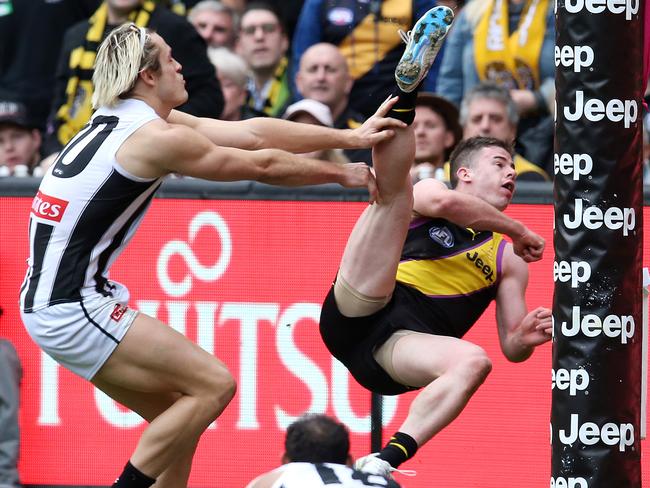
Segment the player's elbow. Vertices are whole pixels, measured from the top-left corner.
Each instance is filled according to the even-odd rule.
[[[273,183],[276,177],[275,163],[279,158],[279,151],[271,149],[261,149],[254,152],[256,153],[254,168],[255,174],[255,180],[264,183]]]
[[[241,138],[245,147],[241,147],[244,149],[253,150],[259,150],[271,147],[269,138],[264,136],[264,117],[249,119],[239,122],[242,126]]]
[[[521,347],[503,348],[504,355],[509,362],[515,363],[519,363],[525,361],[530,358],[535,348],[528,346],[526,347],[522,346]]]

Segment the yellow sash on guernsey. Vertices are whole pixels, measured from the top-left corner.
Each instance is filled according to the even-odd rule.
[[[475,62],[479,78],[483,81],[490,81],[510,89],[535,89],[540,85],[539,66],[539,59],[546,28],[546,19],[549,0],[527,0],[516,31],[510,35],[508,24],[508,0],[484,0],[492,2],[479,21],[474,34],[474,44]]]
[[[380,19],[376,18],[374,14],[368,14],[340,44],[338,48],[348,62],[349,71],[352,78],[356,80],[367,74],[374,65],[402,42],[397,29],[405,31],[409,30],[412,20],[412,2],[403,0],[387,0],[382,2]]]
[[[66,89],[66,103],[60,107],[57,113],[57,118],[62,122],[57,133],[57,138],[62,145],[67,144],[89,120],[93,112],[91,102],[93,91],[92,74],[98,47],[102,40],[103,34],[106,27],[108,15],[108,7],[106,3],[102,4],[89,20],[90,26],[83,45],[72,50],[69,61],[69,66],[73,74],[69,80]],[[155,8],[155,3],[150,0],[146,0],[140,8],[135,10],[129,15],[129,19],[134,22],[140,27],[144,27],[148,24],[151,14]]]
[[[497,261],[499,245],[503,238],[503,234],[493,233],[493,238],[488,240],[479,246],[468,249],[455,255],[434,259],[428,259],[405,261],[399,264],[397,275],[397,281],[407,284],[417,289],[426,295],[438,297],[466,295],[470,295],[496,284],[497,280]]]

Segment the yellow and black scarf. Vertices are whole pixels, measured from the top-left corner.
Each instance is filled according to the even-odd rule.
[[[283,57],[276,68],[272,79],[262,108],[260,109],[267,115],[273,117],[280,117],[283,113],[291,98],[291,94],[288,81],[288,57]],[[255,102],[255,98],[249,88],[248,101],[248,105],[254,109],[259,110]],[[262,90],[266,89],[263,86]]]
[[[508,19],[508,0],[490,0],[490,5],[480,19],[474,34],[474,46],[475,62],[478,74],[482,81],[490,81],[510,89],[534,89],[540,86],[539,59],[546,30],[546,22],[549,0],[527,0],[516,31],[509,34]]]
[[[69,59],[69,65],[72,75],[68,81],[66,89],[66,103],[59,108],[57,115],[60,125],[57,132],[57,138],[62,145],[67,144],[89,120],[92,114],[92,107],[91,102],[93,91],[92,77],[96,54],[105,32],[108,16],[108,7],[106,3],[102,4],[89,20],[89,27],[83,45],[72,50]],[[146,0],[139,9],[134,10],[128,17],[140,27],[148,26],[152,12],[157,7],[154,1]]]

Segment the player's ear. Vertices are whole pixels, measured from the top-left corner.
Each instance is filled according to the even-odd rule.
[[[461,181],[466,182],[471,180],[471,172],[469,168],[465,167],[460,167],[457,171],[456,176],[457,174],[458,181]]]
[[[141,70],[138,74],[138,77],[144,81],[147,85],[152,86],[154,85],[155,80],[154,73],[152,70],[148,69],[143,69],[145,70]]]

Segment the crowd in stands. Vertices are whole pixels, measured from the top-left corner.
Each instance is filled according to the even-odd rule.
[[[551,1],[534,2],[533,12],[526,10],[527,1],[445,0],[299,0],[283,1],[223,0],[60,0],[56,2],[40,0],[32,2],[10,1],[0,13],[0,137],[0,176],[41,175],[52,164],[62,146],[83,128],[91,114],[93,64],[99,43],[114,27],[128,21],[155,29],[170,45],[186,80],[190,100],[179,109],[198,116],[235,120],[264,116],[310,121],[339,128],[357,128],[390,93],[394,70],[414,22],[435,4],[450,6],[456,13],[455,23],[428,76],[423,80],[416,124],[418,152],[413,171],[414,182],[424,177],[450,178],[444,164],[454,146],[465,136],[490,135],[515,142],[519,179],[549,181],[552,173],[554,72],[553,58],[554,24]],[[370,149],[323,155],[336,161],[362,161],[372,165]],[[487,43],[487,23],[492,18],[503,41],[498,49]],[[519,26],[526,22],[525,42],[518,42]]]
[[[298,121],[310,112],[313,120],[339,128],[357,128],[390,93],[395,67],[414,21],[435,4],[450,6],[456,13],[455,23],[428,76],[423,80],[416,124],[418,152],[412,173],[414,181],[429,176],[448,181],[447,157],[461,138],[487,134],[514,142],[517,155],[516,162],[519,180],[550,181],[552,173],[554,74],[554,38],[553,2],[546,0],[531,3],[526,1],[462,0],[292,0],[288,1],[218,0],[60,0],[56,2],[40,0],[32,2],[10,2],[0,13],[0,95],[0,175],[41,175],[55,159],[59,151],[85,124],[91,113],[93,63],[99,43],[115,27],[128,20],[154,29],[172,46],[174,56],[181,64],[190,100],[179,109],[198,116],[237,120],[260,116],[290,118],[287,109],[305,98]],[[372,165],[370,150],[348,150],[333,160],[362,161]],[[490,31],[500,42],[488,42],[488,22],[494,22]],[[650,183],[650,172],[646,169],[644,182]],[[520,38],[519,29],[524,24],[526,31]]]

